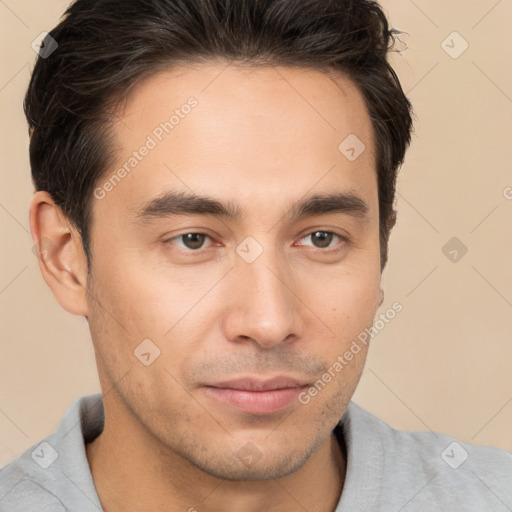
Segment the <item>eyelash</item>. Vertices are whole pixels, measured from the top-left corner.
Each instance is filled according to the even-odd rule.
[[[339,238],[343,245],[349,242],[349,240],[347,237],[335,232],[325,230],[317,229],[308,233],[300,238],[301,240],[310,236],[316,233],[320,233],[331,234]],[[164,240],[164,243],[172,243],[176,245],[173,240],[179,239],[184,236],[190,234],[199,235],[203,235],[211,239],[213,238],[205,233],[191,231],[193,232],[185,232],[174,236],[168,239]],[[324,253],[332,253],[341,250],[341,248],[323,248],[313,247],[313,250]],[[202,248],[196,249],[184,248],[177,246],[186,253],[198,254],[204,251],[208,250],[208,248]]]

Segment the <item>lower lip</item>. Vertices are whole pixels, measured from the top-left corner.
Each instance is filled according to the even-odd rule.
[[[262,391],[252,391],[227,388],[220,388],[205,386],[205,391],[208,395],[218,400],[236,408],[241,411],[252,414],[271,414],[279,411],[285,408],[295,401],[298,403],[298,397],[301,392],[305,390],[308,386]]]

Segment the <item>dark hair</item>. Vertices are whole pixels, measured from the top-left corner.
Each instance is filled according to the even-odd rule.
[[[375,135],[380,221],[379,233],[382,271],[387,261],[388,238],[397,216],[393,207],[397,173],[410,142],[412,125],[412,108],[388,59],[389,52],[394,50],[396,29],[390,29],[385,15],[376,1],[364,0],[76,0],[68,9],[60,23],[49,33],[59,46],[49,55],[40,54],[35,65],[24,102],[25,113],[29,124],[31,169],[35,189],[48,191],[79,232],[90,272],[91,258],[89,234],[92,194],[95,185],[106,173],[111,162],[114,142],[109,131],[115,109],[137,82],[163,69],[193,62],[208,62],[219,59],[251,65],[288,65],[343,73],[352,79],[364,97]]]

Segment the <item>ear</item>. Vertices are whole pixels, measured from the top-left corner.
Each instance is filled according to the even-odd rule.
[[[34,244],[34,251],[37,255],[40,269],[43,277],[61,306],[70,313],[87,317],[89,313],[88,309],[86,284],[87,280],[87,263],[80,236],[60,207],[56,205],[49,193],[45,191],[36,191],[30,201],[29,218],[31,233]]]
[[[376,305],[376,309],[378,309],[382,304],[384,300],[384,290],[381,288],[380,287],[379,298]]]

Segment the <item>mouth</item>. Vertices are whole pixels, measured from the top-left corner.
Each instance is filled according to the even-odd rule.
[[[266,415],[276,413],[289,407],[294,403],[299,404],[298,395],[311,385],[302,380],[284,376],[279,376],[266,380],[251,378],[240,378],[233,380],[204,385],[203,388],[206,395],[216,401],[245,413],[252,414]]]

